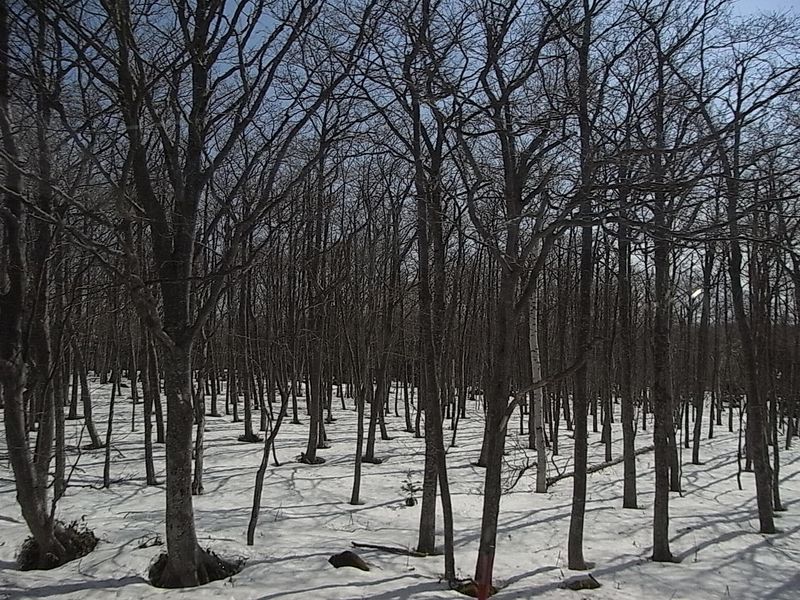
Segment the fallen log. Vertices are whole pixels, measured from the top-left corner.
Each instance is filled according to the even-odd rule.
[[[622,463],[624,460],[624,456],[621,456],[610,461],[604,462],[587,468],[587,474],[592,474],[608,467]],[[547,485],[548,487],[554,483],[574,476],[574,471],[570,471],[551,477],[547,477]],[[634,454],[637,456],[654,450],[654,445],[650,445],[636,450]]]
[[[351,542],[353,547],[360,548],[372,549],[395,554],[421,558],[429,556],[427,554],[418,552],[410,549],[399,547],[381,545],[365,543]]]

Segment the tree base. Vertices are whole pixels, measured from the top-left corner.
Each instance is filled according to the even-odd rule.
[[[376,457],[372,456],[370,457],[366,457],[362,458],[362,462],[365,463],[374,464],[378,465],[383,463],[383,459]]]
[[[242,570],[245,561],[241,559],[231,561],[221,558],[212,551],[198,549],[199,555],[196,577],[197,585],[204,585],[211,582],[228,578],[238,573]],[[170,589],[189,587],[194,587],[194,585],[186,585],[186,573],[176,573],[174,569],[170,568],[167,553],[162,553],[156,560],[149,569],[148,578],[151,584],[155,587]]]
[[[303,453],[297,458],[298,462],[309,465],[319,465],[325,463],[325,459],[321,457],[317,457],[311,458],[307,457],[305,453]]]
[[[256,434],[252,434],[248,435],[247,434],[243,434],[238,437],[238,442],[249,443],[258,443],[264,441],[261,437]]]
[[[652,562],[670,563],[677,564],[681,562],[679,558],[673,555],[669,552],[665,553],[661,552],[663,553],[656,554],[654,553],[651,557]]]
[[[475,598],[479,598],[479,584],[470,578],[469,580],[455,581],[451,588],[455,591],[467,596]],[[487,596],[485,597],[490,597],[498,593],[499,589],[490,584]]]
[[[75,521],[67,525],[56,520],[54,527],[54,534],[56,539],[63,548],[63,553],[56,554],[52,551],[43,552],[38,542],[32,537],[27,538],[23,543],[17,556],[17,565],[20,570],[46,570],[55,568],[73,560],[87,555],[96,547],[98,540],[92,531],[88,530],[85,526]]]
[[[581,560],[571,564],[570,565],[568,560],[568,569],[575,571],[587,571],[596,567],[595,563],[590,561]]]

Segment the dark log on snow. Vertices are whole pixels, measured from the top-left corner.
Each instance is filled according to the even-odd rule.
[[[429,556],[430,555],[406,548],[373,544],[352,542],[353,547],[360,548],[364,548],[378,550],[394,554],[404,555],[421,558]]]
[[[622,463],[624,459],[624,456],[619,456],[618,458],[592,466],[587,469],[587,474],[595,473],[608,467]],[[547,483],[548,487],[553,484],[561,480],[574,476],[574,471],[571,471],[547,478]],[[654,450],[654,446],[650,445],[636,450],[634,454],[637,456]]]

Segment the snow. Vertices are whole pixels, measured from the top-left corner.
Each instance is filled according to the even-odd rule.
[[[355,549],[373,568],[368,572],[330,567],[328,556],[350,548],[353,542],[415,547],[420,506],[405,507],[403,485],[408,478],[422,485],[423,441],[404,431],[404,418],[387,417],[391,441],[377,441],[376,455],[384,459],[381,465],[364,464],[361,506],[350,506],[356,421],[350,400],[346,412],[334,397],[336,423],[326,426],[333,447],[319,452],[328,462],[315,467],[294,461],[305,446],[307,426],[285,422],[276,442],[281,466],[268,468],[255,546],[244,545],[255,473],[264,445],[237,442],[244,426],[225,417],[207,419],[205,494],[194,499],[200,543],[227,557],[246,557],[246,568],[231,579],[188,590],[160,590],[143,580],[151,561],[164,549],[160,546],[139,547],[164,534],[163,446],[155,445],[160,486],[145,487],[141,405],[136,406],[137,431],[131,432],[131,403],[125,390],[115,416],[110,490],[101,489],[104,450],[82,452],[66,495],[59,504],[57,517],[68,521],[84,518],[101,540],[96,550],[82,559],[48,572],[21,572],[14,569],[15,554],[27,534],[17,503],[3,438],[0,445],[0,598],[119,599],[161,598],[224,599],[347,599],[464,598],[441,583],[442,557],[414,558],[371,550]],[[736,484],[736,436],[722,426],[713,440],[702,440],[702,466],[683,465],[684,492],[670,497],[672,550],[681,560],[680,564],[651,563],[653,454],[638,456],[640,510],[622,510],[622,464],[589,475],[584,541],[584,558],[597,564],[591,572],[604,586],[597,590],[576,592],[558,588],[564,578],[576,574],[565,569],[572,479],[559,481],[545,494],[534,494],[534,464],[502,499],[494,583],[504,586],[497,599],[555,598],[613,600],[655,598],[676,599],[800,599],[799,442],[781,457],[782,498],[789,511],[778,514],[776,535],[759,535],[752,473],[742,474],[744,492]],[[457,568],[465,578],[473,572],[479,537],[483,470],[470,464],[477,458],[483,426],[480,410],[470,405],[469,418],[460,422],[456,448],[449,449],[448,462],[455,516]],[[533,452],[525,449],[527,436],[517,436],[517,416],[510,423],[505,481],[511,483],[521,465],[536,462]],[[104,437],[109,387],[93,383],[98,432]],[[561,431],[558,469],[571,468],[571,433]],[[83,421],[68,422],[69,468],[77,459],[75,447]],[[604,452],[599,433],[590,433],[590,464],[602,462]],[[619,422],[613,425],[615,458],[622,449]],[[651,444],[651,432],[637,432],[637,448]]]

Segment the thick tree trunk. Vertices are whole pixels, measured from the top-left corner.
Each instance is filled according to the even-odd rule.
[[[191,375],[191,345],[186,343],[164,350],[163,359],[167,405],[166,455],[167,482],[166,489],[166,517],[167,561],[161,583],[165,587],[193,587],[205,582],[199,571],[203,554],[196,538],[192,496],[192,429],[194,421],[192,402]]]
[[[486,397],[487,407],[484,445],[486,449],[486,466],[480,540],[474,578],[478,588],[479,597],[487,597],[492,584],[501,493],[502,459],[505,446],[506,430],[505,414],[508,404],[510,388],[510,364],[514,355],[515,295],[518,280],[516,274],[505,267],[501,273],[499,294],[495,312],[494,338],[492,342],[492,365]],[[514,249],[516,242],[511,232],[512,239],[507,243]]]
[[[492,389],[488,391],[489,399],[486,418],[490,427],[487,431],[488,437],[485,442],[487,459],[484,480],[484,492],[480,540],[474,578],[477,584],[479,597],[487,598],[492,585],[500,504],[502,493],[502,460],[505,444],[506,430],[503,424],[504,411],[508,400],[508,390],[501,373],[491,377],[495,382]]]
[[[655,311],[653,341],[654,398],[655,491],[653,537],[653,561],[673,561],[669,545],[669,502],[670,480],[671,440],[670,430],[674,431],[671,391],[669,322],[669,243],[666,239],[660,238],[655,241]],[[656,213],[656,224],[663,237],[665,220],[662,206]]]
[[[583,553],[583,540],[586,497],[588,450],[587,412],[588,406],[588,366],[585,361],[576,371],[573,398],[574,440],[574,468],[572,505],[568,541],[568,567],[574,570],[583,570],[587,568]],[[588,352],[590,348],[591,322],[592,248],[592,227],[584,227],[582,231],[581,245],[578,329],[576,333],[580,351]]]
[[[6,254],[4,263],[7,286],[5,291],[0,291],[0,391],[3,396],[4,423],[9,461],[13,470],[18,502],[23,516],[43,555],[49,552],[56,556],[63,555],[63,548],[55,538],[54,526],[47,507],[47,479],[50,456],[44,452],[52,442],[42,439],[41,452],[38,447],[36,455],[32,457],[27,437],[23,391],[26,385],[26,364],[23,359],[23,326],[28,278],[23,221],[22,175],[18,166],[18,154],[11,121],[9,91],[9,14],[6,0],[0,0],[0,132],[4,154],[3,210],[0,214],[4,230],[3,237]],[[39,437],[53,434],[47,426],[39,428]],[[52,420],[52,405],[49,406],[50,417],[44,416],[45,423]]]

